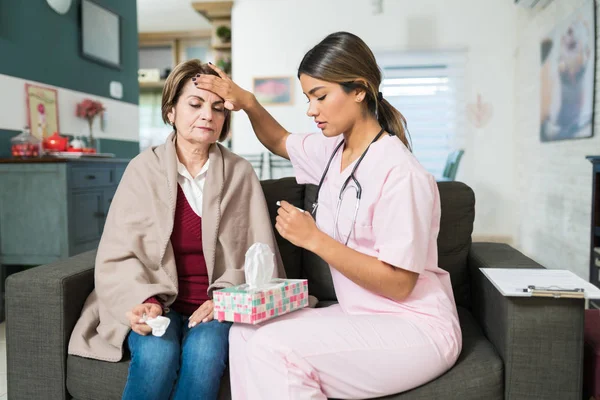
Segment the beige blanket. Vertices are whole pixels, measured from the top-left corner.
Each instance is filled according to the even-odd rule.
[[[130,329],[125,313],[149,297],[156,296],[167,306],[173,303],[178,293],[177,269],[170,239],[173,227],[177,190],[177,158],[175,148],[176,134],[171,134],[164,145],[146,150],[130,162],[119,185],[110,208],[98,250],[95,267],[95,289],[88,298],[70,339],[69,354],[102,360],[116,362],[122,358],[124,341]],[[249,162],[214,143],[209,152],[210,163],[204,188],[202,214],[202,238],[210,285],[209,296],[214,289],[241,284],[245,281],[243,266],[247,249],[255,242],[267,243],[276,255],[276,276],[283,278],[285,274],[275,239],[261,185]]]

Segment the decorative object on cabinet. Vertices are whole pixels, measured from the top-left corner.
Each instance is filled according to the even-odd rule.
[[[51,88],[39,86],[31,84],[25,84],[28,125],[32,134],[42,141],[51,133],[55,132],[59,132],[58,99],[57,90]]]
[[[39,157],[41,153],[41,140],[31,134],[28,127],[24,127],[23,132],[16,136],[11,139],[11,153],[13,157],[20,158],[26,158]]]
[[[564,22],[541,40],[541,79],[540,138],[542,142],[580,138],[588,138],[593,136],[593,119],[596,48],[595,21],[595,5],[594,0],[586,0],[583,5]]]
[[[264,77],[262,78],[254,78],[253,91],[258,101],[264,105],[291,105],[293,102],[293,79],[290,77]]]
[[[89,129],[88,136],[88,147],[92,149],[96,149],[95,139],[93,135],[93,123],[96,116],[101,115],[105,110],[105,109],[101,102],[90,99],[86,99],[76,105],[76,116],[87,120]]]
[[[43,142],[43,147],[45,151],[50,152],[58,151],[59,152],[67,150],[68,146],[68,138],[66,137],[60,136],[58,132],[54,132],[54,134],[46,138]]]
[[[85,146],[83,142],[79,137],[75,137],[69,144],[69,146],[67,149],[67,151],[72,152],[70,151],[80,152]]]
[[[121,48],[120,44],[121,36],[121,23],[120,16],[114,12],[90,0],[81,0],[81,50],[84,57],[104,65],[121,69]]]

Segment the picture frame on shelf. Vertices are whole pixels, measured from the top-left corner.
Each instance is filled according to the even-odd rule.
[[[43,141],[46,136],[51,136],[54,132],[60,132],[59,126],[58,105],[58,93],[56,89],[30,84],[25,84],[27,116],[27,119],[32,135]]]
[[[253,81],[253,92],[260,103],[264,105],[293,105],[293,77],[255,77]]]
[[[91,0],[81,0],[80,15],[80,21],[81,53],[83,57],[104,65],[118,69],[122,68],[121,49],[121,18],[118,14],[107,8]]]

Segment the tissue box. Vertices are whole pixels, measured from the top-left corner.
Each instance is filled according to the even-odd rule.
[[[214,314],[214,319],[251,324],[257,324],[308,306],[308,285],[306,279],[274,279],[265,288],[251,289],[245,284],[224,289],[217,290],[213,292]]]

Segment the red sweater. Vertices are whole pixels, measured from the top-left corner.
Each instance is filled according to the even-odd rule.
[[[177,297],[171,308],[183,315],[189,316],[201,305],[209,299],[207,292],[209,285],[208,274],[202,246],[202,240],[201,217],[196,214],[189,204],[182,189],[178,185],[177,201],[171,243],[173,247],[178,274],[179,292]],[[161,305],[156,298],[151,298],[146,301]]]

